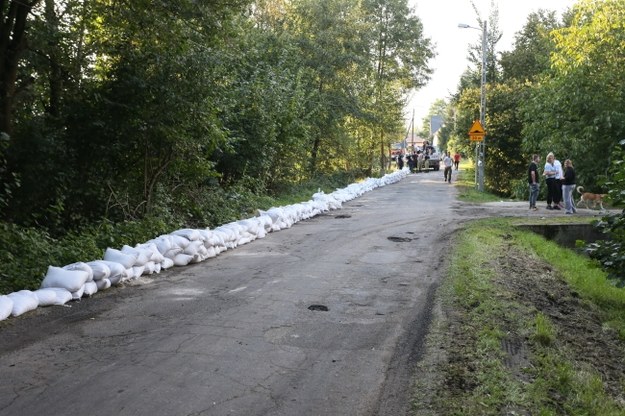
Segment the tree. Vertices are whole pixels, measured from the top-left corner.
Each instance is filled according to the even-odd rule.
[[[502,76],[504,81],[510,79],[514,79],[523,82],[527,80],[531,81],[539,75],[548,71],[551,65],[550,54],[555,50],[555,44],[550,35],[552,31],[561,27],[556,17],[555,11],[538,10],[538,11],[530,14],[523,28],[515,36],[514,46],[512,51],[504,51],[501,55],[501,65],[503,72]]]
[[[14,0],[9,2],[3,1],[0,5],[0,53],[2,57],[2,65],[0,65],[0,132],[4,132],[10,135],[12,131],[13,108],[18,90],[16,82],[18,77],[18,69],[22,55],[26,47],[27,18],[33,9],[41,0],[21,1]]]
[[[578,183],[584,184],[585,189],[599,191],[596,179],[607,173],[608,163],[597,163],[599,155],[605,155],[625,133],[625,96],[624,92],[625,78],[625,28],[625,0],[609,0],[598,2],[583,0],[576,5],[571,25],[553,32],[556,48],[552,56],[553,73],[542,78],[533,88],[532,98],[523,106],[526,123],[524,130],[525,139],[524,149],[536,149],[542,152],[554,151],[560,159],[570,158],[574,161],[578,175]]]
[[[372,114],[377,123],[376,127],[380,149],[380,169],[384,171],[390,143],[393,141],[393,136],[389,137],[386,133],[402,132],[401,126],[396,124],[400,119],[398,112],[404,103],[402,99],[410,89],[417,89],[424,85],[432,72],[428,65],[429,60],[435,56],[429,39],[424,37],[423,26],[419,18],[414,15],[414,11],[409,9],[406,0],[368,0],[363,2],[371,29],[370,49],[375,67],[372,77],[372,84],[374,88],[372,106]],[[395,124],[389,124],[392,119]]]

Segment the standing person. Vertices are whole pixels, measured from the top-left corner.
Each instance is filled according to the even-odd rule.
[[[566,159],[564,163],[564,169],[562,189],[563,196],[566,214],[572,214],[576,212],[576,210],[573,199],[573,191],[575,188],[576,183],[575,172],[571,159]]]
[[[397,159],[397,166],[399,170],[402,170],[404,166],[403,154],[398,154]]]
[[[414,173],[415,169],[415,165],[416,161],[415,162],[416,157],[414,154],[410,154],[409,156],[408,154],[408,161],[407,161],[410,172],[410,173]]]
[[[530,190],[529,201],[529,208],[535,211],[537,210],[536,203],[538,197],[539,191],[539,185],[538,164],[540,161],[540,156],[537,154],[533,154],[528,170],[528,181]]]
[[[456,171],[457,171],[459,167],[459,163],[461,158],[460,154],[457,151],[454,155],[454,166]]]
[[[452,170],[453,162],[448,152],[446,152],[443,160],[444,170],[444,180],[449,183],[451,183]]]
[[[555,209],[559,210],[560,209],[557,204],[557,192],[556,177],[558,170],[554,163],[554,154],[550,152],[547,156],[547,160],[544,167],[543,175],[547,179],[545,180],[547,187],[547,209],[550,210]]]
[[[417,168],[418,172],[421,172],[423,168],[424,162],[424,156],[423,151],[418,151],[417,160]]]
[[[556,187],[557,191],[555,196],[554,203],[559,207],[556,209],[560,209],[564,208],[562,201],[563,201],[562,196],[562,187],[564,176],[564,174],[561,163],[554,155],[554,164],[557,170],[556,179]]]

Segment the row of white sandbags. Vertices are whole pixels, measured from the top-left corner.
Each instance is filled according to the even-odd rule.
[[[214,229],[182,229],[156,238],[134,247],[124,246],[119,250],[110,248],[106,250],[102,260],[75,263],[61,267],[50,266],[41,284],[41,288],[35,291],[23,290],[6,295],[0,295],[0,321],[10,316],[17,316],[41,306],[63,305],[72,300],[77,300],[122,283],[175,266],[183,266],[193,263],[197,263],[216,256],[222,252],[264,237],[268,233],[288,228],[298,222],[328,211],[341,208],[342,204],[378,187],[397,182],[407,175],[408,169],[387,174],[381,178],[370,178],[362,182],[353,184],[328,194],[321,192],[314,194],[311,201],[260,211],[258,216],[222,225]]]

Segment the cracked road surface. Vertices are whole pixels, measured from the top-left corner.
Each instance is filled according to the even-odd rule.
[[[61,307],[40,308],[20,317],[0,322],[0,416],[43,415],[136,416],[211,415],[403,415],[409,410],[410,377],[420,354],[431,313],[434,292],[444,274],[445,259],[457,222],[453,210],[455,189],[443,181],[442,171],[407,176],[402,182],[373,190],[335,210],[224,253],[199,264],[169,270]]]

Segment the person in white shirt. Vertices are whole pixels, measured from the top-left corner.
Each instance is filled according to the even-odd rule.
[[[554,204],[560,209],[564,208],[562,201],[562,196],[563,194],[562,187],[564,176],[564,172],[561,164],[559,160],[554,157],[554,165],[557,169],[556,180],[556,193],[554,201]]]
[[[545,176],[545,180],[547,187],[547,210],[556,209],[561,209],[558,207],[557,192],[556,177],[558,170],[554,163],[555,158],[553,153],[549,153],[547,156],[546,161],[543,172],[543,176]]]
[[[448,152],[446,152],[443,160],[444,170],[444,180],[449,183],[451,183],[453,161]]]

